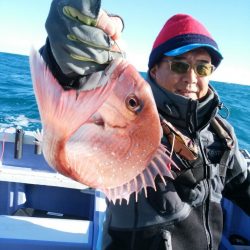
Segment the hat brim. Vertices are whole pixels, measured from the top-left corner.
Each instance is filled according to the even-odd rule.
[[[203,47],[207,48],[211,50],[212,49],[220,58],[221,59],[223,58],[221,54],[218,50],[218,49],[213,46],[209,44],[203,44],[198,43],[194,44],[191,44],[180,47],[164,53],[164,55],[169,56],[177,56],[185,53],[195,49]]]
[[[217,68],[223,58],[223,57],[217,48],[209,44],[199,43],[193,43],[195,44],[191,44],[180,47],[164,53],[165,56],[178,56],[185,53],[198,48],[206,48],[211,57],[212,63],[216,68]]]

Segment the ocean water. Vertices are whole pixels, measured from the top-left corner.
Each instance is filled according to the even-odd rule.
[[[0,128],[19,127],[29,131],[42,128],[37,107],[32,87],[32,83],[30,74],[29,61],[27,56],[5,53],[0,53],[0,102],[1,106],[0,111]],[[238,137],[240,148],[247,149],[250,153],[250,107],[249,103],[250,97],[250,86],[244,85],[240,85],[236,83],[210,82],[211,84],[218,92],[225,108],[224,108],[221,113],[224,117],[229,113],[228,121],[234,126],[237,137]]]

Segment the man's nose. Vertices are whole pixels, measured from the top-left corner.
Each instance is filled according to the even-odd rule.
[[[194,69],[192,68],[194,67],[190,67],[188,71],[183,75],[184,79],[184,83],[185,82],[188,84],[196,84],[198,81],[198,77]]]

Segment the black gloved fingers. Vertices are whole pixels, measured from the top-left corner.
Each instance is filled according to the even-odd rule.
[[[98,6],[93,10],[94,14],[85,7],[85,8],[78,9],[75,5],[69,6],[71,5],[65,5],[67,6],[62,6],[62,11],[64,15],[70,19],[74,20],[76,22],[86,25],[96,27],[103,30],[104,32],[115,40],[118,39],[124,27],[124,23],[122,18],[118,15],[112,14],[110,14],[103,10]],[[82,6],[78,6],[78,8],[80,7],[84,7]]]
[[[100,10],[100,6],[98,6],[94,9],[92,13],[89,11],[87,11],[88,7],[87,9],[85,5],[84,8],[78,9],[79,7],[83,7],[83,6],[82,6],[74,7],[70,6],[70,2],[69,5],[62,6],[62,11],[64,15],[71,19],[86,25],[92,26],[96,26],[97,22],[97,18]]]
[[[66,53],[70,55],[71,59],[66,62],[62,65],[61,66],[62,71],[66,74],[70,74],[72,70],[73,71],[78,74],[81,75],[87,75],[97,71],[105,69],[108,64],[113,60],[117,58],[121,57],[121,54],[118,52],[111,53],[103,50],[94,49],[90,47],[89,46],[86,50],[86,46],[85,44],[84,49],[85,50],[81,49],[82,45],[78,45],[77,48],[75,45],[73,46],[68,45]],[[57,52],[60,53],[60,51]]]
[[[82,43],[87,46],[99,49],[110,50],[115,50],[115,42],[106,33],[101,30],[91,26],[83,25],[76,25],[72,26],[69,26],[69,33],[67,34],[67,38],[72,41],[79,42],[77,43]]]

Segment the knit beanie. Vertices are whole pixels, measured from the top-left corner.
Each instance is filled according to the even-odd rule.
[[[198,21],[189,15],[183,14],[176,14],[169,19],[165,24],[160,32],[156,38],[150,55],[148,65],[150,70],[164,55],[169,56],[177,56],[197,48],[201,47],[207,50],[211,57],[211,63],[217,68],[223,58],[220,52],[217,44],[212,37],[205,27]]]

